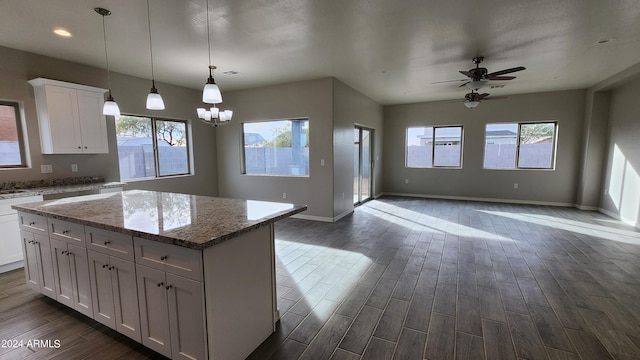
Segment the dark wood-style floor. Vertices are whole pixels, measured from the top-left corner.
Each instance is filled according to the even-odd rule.
[[[400,198],[383,198],[359,206],[353,215],[333,224],[287,219],[276,225],[277,281],[281,319],[276,331],[248,358],[253,359],[488,359],[640,359],[640,232],[599,213],[566,208]],[[21,270],[0,275],[0,340],[60,339],[60,349],[19,348],[0,348],[0,359],[137,359],[162,357],[95,322],[27,289]]]

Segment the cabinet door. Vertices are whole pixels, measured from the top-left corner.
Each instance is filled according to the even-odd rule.
[[[82,148],[81,135],[79,123],[78,107],[76,90],[64,87],[49,85],[45,85],[45,92],[50,134],[52,147],[52,153],[82,153]]]
[[[170,273],[166,274],[168,296],[169,314],[171,334],[172,359],[205,359],[206,350],[204,302],[203,297],[203,284],[200,282],[181,277]]]
[[[106,126],[106,120],[102,112],[104,100],[104,95],[96,92],[77,90],[77,98],[80,127],[82,142],[82,151],[85,153],[108,153],[107,133]]]
[[[40,292],[45,295],[54,299],[56,299],[55,281],[51,250],[50,242],[48,237],[36,234],[34,234],[34,238],[37,251],[40,281]]]
[[[11,213],[6,215],[0,215],[0,235],[1,233],[3,238],[0,244],[0,266],[3,265],[18,262],[24,259],[20,231],[16,218],[17,218],[15,214]]]
[[[136,265],[139,306],[141,325],[141,330],[142,344],[163,355],[171,358],[171,345],[167,297],[167,291],[165,288],[165,272],[147,267],[142,265]]]
[[[141,341],[140,324],[140,315],[138,303],[138,295],[136,287],[136,274],[134,262],[124,260],[114,257],[110,257],[110,264],[113,294],[114,298],[115,312],[116,330],[125,335],[139,342]]]
[[[70,261],[67,251],[67,243],[56,239],[50,239],[51,251],[54,273],[54,279],[57,301],[74,309],[73,290]]]
[[[21,237],[24,255],[24,266],[26,281],[26,285],[33,290],[40,292],[40,282],[38,272],[38,266],[37,249],[34,243],[34,236],[32,233],[21,231],[20,233]]]
[[[94,312],[94,319],[99,322],[114,329],[116,328],[114,301],[109,260],[109,256],[105,254],[99,253],[88,249],[89,270],[92,294],[92,301]]]
[[[87,252],[86,248],[72,244],[68,244],[68,254],[71,266],[71,273],[73,289],[73,296],[74,308],[79,312],[89,317],[93,318],[93,312],[91,290],[91,284],[89,272]]]

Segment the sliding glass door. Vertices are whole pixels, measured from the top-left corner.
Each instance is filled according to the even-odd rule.
[[[360,204],[372,198],[373,165],[372,158],[372,144],[373,130],[357,126],[354,128],[354,189],[353,200],[356,205]]]

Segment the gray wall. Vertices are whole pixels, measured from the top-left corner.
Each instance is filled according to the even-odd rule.
[[[234,113],[232,122],[217,128],[218,190],[220,196],[235,198],[288,202],[308,205],[308,210],[302,215],[326,219],[333,219],[333,127],[332,78],[305,81],[232,92],[223,92],[224,102],[220,109],[232,109]],[[309,118],[309,166],[310,175],[306,177],[296,177],[245,175],[241,174],[242,138],[242,122],[290,119]],[[325,165],[321,167],[321,160],[325,160]],[[283,199],[282,194],[287,193],[287,198]]]
[[[107,87],[105,70],[3,47],[0,47],[0,99],[21,102],[26,119],[31,164],[31,168],[23,169],[0,169],[0,181],[49,179],[73,176],[103,176],[108,181],[119,181],[119,174],[114,119],[107,116],[107,128],[109,140],[109,154],[53,155],[42,155],[41,151],[33,90],[26,80],[39,77],[105,88]],[[153,113],[145,109],[145,99],[150,87],[151,81],[121,74],[112,73],[112,91],[122,113],[146,115],[189,120],[195,118],[195,108],[200,105],[200,91],[159,83],[157,86],[164,99],[167,110]],[[148,181],[137,181],[127,184],[126,189],[147,189],[213,195],[217,194],[217,184],[215,146],[215,130],[197,121],[192,121],[192,139],[194,170],[195,175]],[[41,174],[40,169],[41,164],[52,164],[55,171],[51,174]],[[71,164],[77,164],[79,172],[71,172]]]
[[[475,109],[467,109],[462,103],[435,102],[388,106],[384,108],[384,151],[383,191],[387,193],[433,196],[489,199],[493,200],[571,205],[576,203],[576,192],[581,155],[585,98],[585,90],[515,95],[503,100],[485,101]],[[559,121],[556,170],[483,170],[484,127],[487,122]],[[464,129],[463,169],[411,169],[404,166],[405,133],[408,126],[427,126],[432,125],[462,125]],[[514,189],[514,183],[518,183],[518,189]]]
[[[609,119],[609,132],[607,153],[601,194],[600,207],[606,212],[636,226],[640,223],[640,119],[640,103],[638,99],[640,95],[640,77],[637,76],[624,84],[619,86],[611,91],[611,101]]]
[[[383,143],[382,139],[383,119],[383,113],[382,106],[339,80],[334,79],[333,95],[334,103],[334,191],[333,195],[334,203],[334,216],[337,217],[353,209],[354,177],[354,126],[358,125],[369,128],[374,130],[373,148],[374,170],[373,188],[372,195],[376,195],[382,193],[382,153]]]

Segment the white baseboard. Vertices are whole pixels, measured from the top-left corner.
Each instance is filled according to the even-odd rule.
[[[586,206],[577,204],[574,206],[580,210],[589,211],[599,211],[600,209],[599,207],[595,206]]]
[[[471,197],[452,196],[432,195],[423,194],[401,193],[393,193],[385,192],[381,195],[408,197],[428,198],[433,199],[457,200],[476,201],[484,202],[507,203],[519,204],[540,205],[550,206],[567,207],[574,207],[576,204],[569,203],[551,202],[530,200],[508,199],[489,198]]]
[[[339,215],[334,217],[333,220],[333,222],[337,222],[338,221],[346,216],[347,216],[354,212],[354,209],[352,208],[348,210]]]
[[[4,273],[7,272],[20,268],[24,267],[24,261],[22,260],[19,261],[7,264],[0,265],[0,273]]]
[[[334,222],[333,219],[334,218],[326,217],[315,216],[311,215],[296,214],[290,217],[299,219],[316,221],[327,222]]]

